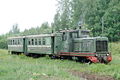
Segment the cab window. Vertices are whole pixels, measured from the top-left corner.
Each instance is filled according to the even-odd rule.
[[[64,31],[63,33],[62,37],[62,41],[68,40],[67,39],[67,37]]]

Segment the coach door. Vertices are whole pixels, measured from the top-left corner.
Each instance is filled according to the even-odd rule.
[[[55,36],[52,36],[51,39],[51,46],[52,54],[56,53],[54,52],[54,48]]]
[[[27,54],[27,38],[23,38],[23,46],[24,54]]]

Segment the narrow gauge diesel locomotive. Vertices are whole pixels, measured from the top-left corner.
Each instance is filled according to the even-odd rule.
[[[85,62],[89,62],[98,63],[96,62],[106,63],[110,62],[112,59],[111,55],[108,51],[108,38],[106,37],[89,37],[89,30],[77,29],[75,30],[64,30],[57,32],[49,34],[32,35],[26,36],[12,37],[8,38],[8,48],[9,52],[18,54],[20,53],[24,53],[26,55],[48,55],[52,57],[53,59],[54,57],[61,58],[76,58],[80,61]]]

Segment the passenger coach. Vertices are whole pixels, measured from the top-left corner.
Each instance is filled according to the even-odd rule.
[[[51,44],[52,39],[51,41],[52,37],[51,39],[52,35],[50,34],[43,34],[41,35],[33,35],[27,36],[25,37],[26,39],[27,44],[26,42],[25,46],[26,47],[25,54],[33,53],[34,54],[51,54],[52,52],[52,42]]]
[[[20,36],[18,37],[12,37],[8,38],[8,48],[9,52],[13,53],[11,54],[17,53],[18,54],[22,52],[23,53],[25,49],[24,45],[25,41],[25,36]]]

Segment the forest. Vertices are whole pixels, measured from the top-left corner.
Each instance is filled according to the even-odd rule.
[[[0,35],[0,48],[5,49],[3,48],[7,48],[7,37],[16,36],[20,36],[31,35],[47,33],[52,33],[52,31],[58,31],[60,29],[66,29],[64,28],[70,29],[74,29],[78,27],[78,23],[82,23],[82,26],[84,26],[84,28],[89,29],[91,32],[91,36],[104,36],[108,37],[110,42],[115,42],[120,41],[120,6],[120,0],[57,0],[58,3],[57,6],[56,14],[54,16],[54,22],[50,24],[47,23],[49,22],[45,22],[39,26],[33,27],[30,29],[25,29],[25,30],[21,32],[19,28],[19,24],[15,24],[13,25],[11,30],[8,33]]]

